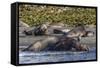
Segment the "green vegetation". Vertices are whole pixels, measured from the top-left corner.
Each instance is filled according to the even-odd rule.
[[[51,24],[57,23],[61,23],[60,22],[65,24],[73,26],[74,25],[80,23],[87,25],[96,25],[96,9],[94,8],[87,8],[73,7],[63,7],[59,6],[61,7],[57,6],[49,6],[41,5],[43,6],[39,5],[41,6],[37,5],[20,5],[19,8],[19,19],[24,22],[30,25],[31,26],[40,24],[44,23],[48,23],[47,22]]]

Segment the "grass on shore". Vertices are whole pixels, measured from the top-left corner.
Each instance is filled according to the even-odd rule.
[[[87,25],[96,25],[96,9],[94,8],[90,8],[74,7],[69,7],[59,6],[61,7],[55,6],[49,6],[41,5],[43,6],[35,5],[28,5],[22,4],[24,5],[20,5],[19,8],[19,19],[24,22],[31,26],[37,25],[45,23],[53,24],[62,23],[73,26],[74,25],[81,23]]]

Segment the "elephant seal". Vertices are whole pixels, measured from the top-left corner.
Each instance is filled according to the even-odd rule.
[[[33,35],[34,34],[34,30],[24,30],[23,33],[27,35]]]
[[[48,27],[44,24],[41,25],[36,28],[35,27],[34,34],[35,36],[42,35],[46,35],[48,31],[47,28]]]
[[[83,45],[78,41],[75,39],[68,37],[61,38],[53,37],[48,37],[50,38],[45,38],[47,39],[37,41],[29,46],[29,47],[23,50],[24,51],[32,51],[36,52],[45,51],[65,51],[72,50],[73,47],[76,51],[88,51],[89,50],[88,46],[84,45]]]
[[[88,31],[86,30],[84,25],[80,24],[78,25],[74,28],[68,32],[64,33],[63,32],[64,36],[72,38],[78,38],[78,41],[82,40],[81,39],[81,37],[87,37],[94,36],[94,32],[90,31]]]
[[[63,51],[72,50],[73,47],[76,51],[88,51],[89,49],[89,47],[85,45],[82,45],[78,40],[68,37],[66,37],[59,40],[59,41],[55,43],[55,45],[54,50],[59,51]]]
[[[35,35],[36,36],[43,35],[47,34],[48,30],[47,31],[47,26],[45,24],[41,24],[43,25],[40,25],[32,29],[28,30],[24,30],[23,33],[27,35]]]
[[[50,49],[48,48],[52,48],[54,43],[55,43],[59,40],[55,37],[49,37],[41,40],[39,40],[34,43],[33,43],[27,47],[28,48],[21,50],[24,51],[35,51],[33,52],[46,51]]]
[[[58,29],[54,29],[53,32],[55,34],[62,34],[66,33],[70,31],[70,29],[64,29],[62,30]]]
[[[86,33],[81,37],[89,37],[94,36],[94,32],[92,31],[86,31]]]
[[[81,24],[77,26],[71,30],[67,33],[66,34],[67,37],[71,37],[80,36],[84,36],[82,35],[86,34],[86,30],[84,26],[85,25],[81,25]]]

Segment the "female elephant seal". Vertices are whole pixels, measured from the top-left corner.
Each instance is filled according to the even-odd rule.
[[[48,27],[44,24],[41,25],[36,28],[35,27],[34,34],[35,36],[42,35],[46,35],[48,31],[47,28]]]
[[[77,37],[78,36],[83,37],[87,37],[94,36],[94,32],[92,31],[87,31],[85,27],[85,25],[79,24],[77,26],[68,32],[67,33],[63,33],[68,37]]]
[[[27,35],[33,35],[37,36],[42,35],[46,35],[48,31],[47,28],[48,27],[44,24],[43,24],[41,25],[40,25],[32,29],[28,30],[24,30],[23,33]]]
[[[24,51],[35,51],[33,52],[45,51],[50,50],[48,49],[54,45],[52,44],[54,44],[59,40],[55,37],[48,37],[48,38],[41,40],[35,41],[37,42],[30,44],[32,45],[28,45],[30,46],[23,50]]]

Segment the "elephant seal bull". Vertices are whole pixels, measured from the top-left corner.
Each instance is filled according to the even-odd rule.
[[[27,48],[22,51],[32,51],[36,52],[45,51],[65,51],[72,50],[73,47],[76,51],[88,51],[89,50],[88,46],[84,45],[83,45],[78,41],[75,39],[69,37],[59,38],[53,37],[51,38],[47,38],[43,40],[38,41],[32,44]]]
[[[67,37],[65,38],[60,39],[57,43],[56,41],[55,45],[56,45],[54,49],[58,51],[63,51],[72,50],[73,47],[76,51],[88,51],[89,49],[89,47],[85,45],[83,45],[77,40],[73,38]]]

